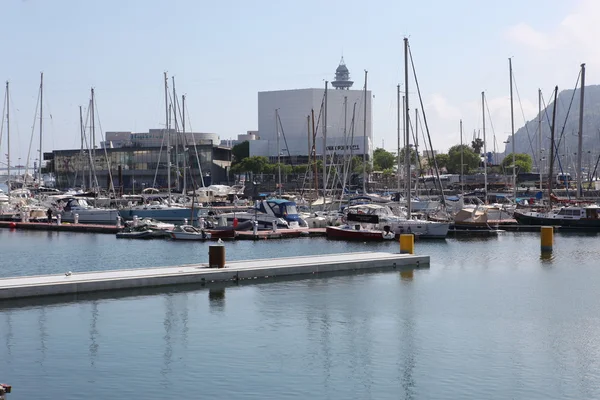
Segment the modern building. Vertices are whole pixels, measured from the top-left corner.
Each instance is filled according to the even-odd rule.
[[[164,130],[155,129],[146,134],[133,134],[129,132],[106,132],[107,141],[102,143],[102,148],[94,150],[90,156],[90,150],[58,150],[44,154],[44,159],[48,161],[47,170],[55,174],[57,187],[63,189],[79,187],[91,188],[95,186],[96,181],[101,188],[108,189],[112,178],[112,186],[128,191],[138,191],[148,187],[166,188],[168,184],[167,154]],[[185,136],[188,141],[182,146],[183,137],[171,131],[171,154],[170,158],[171,170],[171,187],[175,190],[182,190],[185,170],[187,188],[202,186],[202,180],[206,186],[211,184],[228,183],[229,170],[231,163],[231,149],[219,146],[218,135],[190,133]]]
[[[273,158],[278,156],[278,147],[282,157],[305,158],[310,154],[314,136],[317,157],[322,157],[325,149],[328,155],[341,155],[345,152],[361,156],[365,151],[371,159],[373,148],[371,91],[351,90],[352,84],[348,69],[342,60],[336,71],[335,79],[332,83],[334,90],[327,90],[327,116],[326,143],[324,143],[324,109],[325,89],[319,88],[258,92],[258,131],[259,139],[250,142],[250,156],[265,156]],[[314,111],[314,116],[315,136],[312,127],[312,115]],[[276,125],[276,109],[279,121]],[[279,147],[277,143],[278,134],[279,130]]]

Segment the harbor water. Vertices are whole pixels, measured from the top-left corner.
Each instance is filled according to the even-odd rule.
[[[49,299],[0,303],[0,381],[14,385],[10,400],[42,398],[78,399],[85,398],[162,399],[166,398],[281,399],[303,398],[320,399],[600,399],[600,267],[597,234],[556,234],[553,257],[540,259],[539,233],[506,233],[494,238],[416,242],[416,253],[431,255],[431,268],[410,273],[384,272],[282,280],[209,288],[165,288],[123,296],[100,295],[65,301]],[[112,235],[0,230],[0,276],[12,276],[208,262],[208,243],[118,240]],[[360,243],[333,242],[318,237],[287,240],[240,241],[225,243],[227,260],[250,259],[359,251],[399,251],[398,242]]]

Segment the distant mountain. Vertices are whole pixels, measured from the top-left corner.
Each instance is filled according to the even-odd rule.
[[[561,157],[564,169],[571,169],[575,165],[578,142],[580,97],[580,89],[576,89],[571,108],[566,119],[574,89],[560,91],[558,96],[557,105],[555,137],[556,146],[560,142],[558,153]],[[584,168],[589,163],[594,164],[600,152],[600,85],[585,86],[583,137],[583,160]],[[534,170],[537,164],[538,134],[538,116],[533,119],[515,133],[515,152],[520,153],[528,153],[534,158]],[[547,105],[546,110],[542,110],[542,147],[544,151],[544,157],[548,157],[550,149],[550,126],[552,119],[553,106],[552,99],[548,99],[549,94],[545,94],[545,101],[551,103]],[[509,143],[506,147],[506,154],[511,153],[513,144]],[[515,120],[518,115],[515,106]],[[562,140],[560,140],[564,127],[564,132]],[[558,165],[555,161],[555,168],[558,169]],[[565,154],[569,156],[565,162]],[[548,165],[546,160],[544,166]]]

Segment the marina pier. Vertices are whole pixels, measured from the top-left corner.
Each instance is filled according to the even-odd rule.
[[[16,277],[0,279],[0,299],[9,299],[127,289],[196,283],[202,284],[299,275],[308,275],[317,276],[323,273],[366,270],[429,268],[430,256],[380,252],[355,252],[338,254],[238,261],[226,262],[225,268],[208,268],[208,264],[190,264],[178,266],[75,273],[66,272],[64,274]]]

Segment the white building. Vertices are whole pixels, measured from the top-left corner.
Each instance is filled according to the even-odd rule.
[[[316,138],[316,154],[322,157],[324,132],[323,125],[323,114],[324,88],[314,89],[304,89],[258,92],[258,130],[259,140],[250,141],[250,156],[263,156],[272,157],[277,156],[277,136],[275,116],[277,110],[280,121],[279,129],[280,137],[279,149],[282,156],[308,156],[312,142],[312,124],[311,111],[314,111]],[[326,146],[328,155],[333,154],[341,155],[346,151],[361,156],[365,149],[370,158],[372,154],[372,96],[370,91],[356,90],[347,90],[352,86],[347,69],[342,62],[336,71],[336,79],[332,84],[335,88],[327,91],[327,135]],[[366,102],[366,141],[365,138],[365,100]]]

